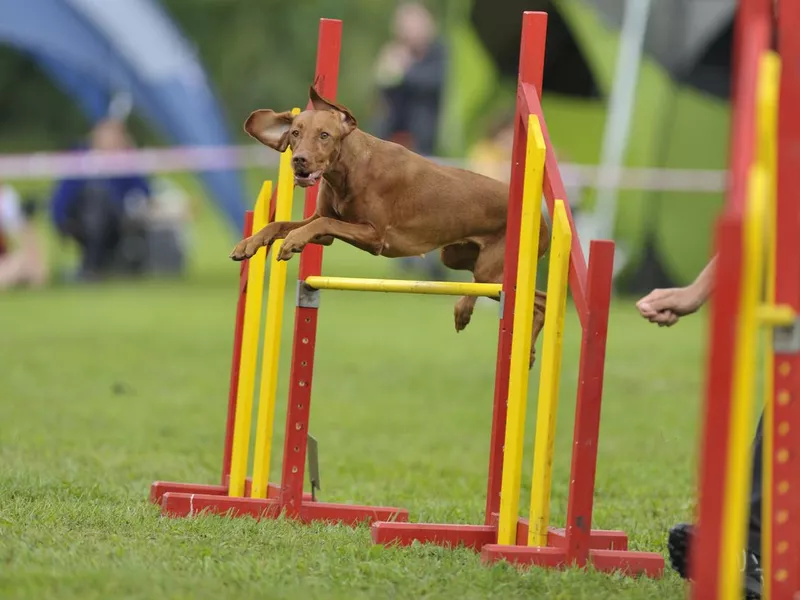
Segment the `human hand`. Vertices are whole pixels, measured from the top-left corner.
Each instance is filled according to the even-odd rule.
[[[378,84],[383,87],[388,87],[398,84],[402,79],[412,62],[412,55],[410,50],[407,46],[393,42],[386,45],[380,53],[376,62],[376,79]]]
[[[696,312],[702,304],[702,299],[693,287],[689,286],[680,288],[656,289],[638,301],[636,305],[641,315],[652,323],[656,323],[660,326],[671,326],[678,322],[679,318]]]

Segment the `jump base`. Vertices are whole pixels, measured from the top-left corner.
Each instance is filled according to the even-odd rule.
[[[214,514],[235,517],[249,516],[258,519],[276,519],[282,512],[279,500],[275,498],[261,499],[190,493],[166,492],[161,499],[162,515],[172,517],[187,517],[202,514]],[[319,502],[301,503],[296,519],[304,523],[319,522],[341,523],[353,526],[363,523],[371,523],[378,520],[403,521],[408,520],[408,510],[400,508],[354,505]]]
[[[204,484],[195,484],[178,482],[156,481],[151,484],[149,500],[153,503],[160,505],[163,495],[168,492],[190,494],[198,494],[220,496],[227,496],[228,492],[228,486],[224,485]],[[278,498],[280,491],[280,486],[269,482],[267,492],[267,498]],[[248,477],[245,483],[245,495],[249,496],[251,489],[251,481]],[[303,501],[312,501],[312,497],[310,493],[303,493]]]
[[[548,547],[541,548],[519,545],[497,545],[497,525],[439,524],[377,521],[371,525],[372,542],[386,546],[408,546],[416,542],[433,544],[445,547],[465,547],[481,552],[482,560],[487,563],[503,560],[520,565],[532,565],[550,568],[563,568],[568,566],[567,553],[567,534],[563,528],[550,528],[548,532]],[[631,576],[644,575],[657,578],[663,576],[665,563],[662,554],[628,551],[628,538],[625,532],[614,530],[591,530],[589,561],[595,569],[605,572],[619,572]],[[528,526],[526,519],[518,519],[517,541],[527,540]]]
[[[646,576],[652,578],[659,578],[663,576],[665,563],[663,556],[657,553],[602,549],[590,549],[589,554],[589,564],[596,570],[607,573],[621,573],[627,576]],[[480,557],[484,563],[491,563],[505,561],[518,566],[536,566],[546,568],[565,568],[569,566],[566,549],[562,547],[538,547],[490,544],[483,547]]]

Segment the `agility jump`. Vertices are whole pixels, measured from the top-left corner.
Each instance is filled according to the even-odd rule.
[[[697,600],[743,598],[743,577],[740,564],[746,541],[752,414],[756,405],[759,337],[765,333],[763,375],[763,465],[761,533],[762,598],[776,600],[794,600],[800,596],[800,475],[798,460],[800,453],[800,328],[798,318],[800,311],[800,217],[797,193],[800,186],[800,115],[800,74],[797,70],[800,48],[796,30],[800,19],[800,4],[783,0],[778,7],[777,33],[780,55],[769,49],[774,27],[771,1],[743,0],[738,8],[733,123],[731,151],[731,185],[725,208],[716,228],[716,287],[711,301],[711,329],[702,438],[696,530],[690,557],[691,597]]]
[[[322,277],[322,246],[310,243],[301,253],[281,480],[279,485],[266,482],[271,447],[284,271],[276,260],[279,248],[272,248],[256,445],[255,469],[251,480],[246,475],[258,341],[266,252],[257,253],[242,265],[222,480],[220,486],[154,482],[150,496],[168,516],[186,516],[203,512],[273,518],[281,514],[307,522],[318,520],[372,524],[372,539],[379,544],[408,544],[415,540],[449,546],[464,545],[481,551],[485,561],[503,560],[552,567],[593,565],[598,570],[661,576],[665,562],[660,554],[628,551],[626,533],[591,529],[603,376],[614,250],[612,241],[591,241],[588,269],[577,237],[541,107],[541,96],[547,13],[525,12],[523,21],[511,183],[509,192],[503,284],[428,282]],[[496,297],[501,304],[485,518],[481,525],[407,523],[407,509],[323,503],[304,490],[315,344],[321,289]],[[568,283],[583,331],[566,528],[549,527],[551,470],[561,357],[561,346]],[[538,238],[543,192],[553,224],[534,463],[531,521],[518,518],[523,441],[534,313]],[[342,22],[321,19],[315,83],[320,94],[335,99]],[[276,217],[290,213],[289,157],[287,149],[282,155],[275,209]],[[271,187],[267,182],[246,225],[245,235],[262,225]],[[305,218],[313,214],[317,204],[316,186],[306,189]]]

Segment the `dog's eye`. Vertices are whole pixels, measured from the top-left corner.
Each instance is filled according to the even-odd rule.
[[[327,132],[323,132],[321,133],[320,134],[320,139],[326,140],[325,139],[329,138],[329,134]]]
[[[299,135],[299,130],[293,130],[291,133],[292,136],[294,137],[298,137]]]

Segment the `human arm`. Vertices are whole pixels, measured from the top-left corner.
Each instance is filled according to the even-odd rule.
[[[681,317],[694,313],[707,301],[713,291],[716,267],[716,257],[714,257],[691,284],[685,287],[678,288],[656,289],[638,301],[636,306],[642,316],[652,322],[664,326],[674,325]]]

